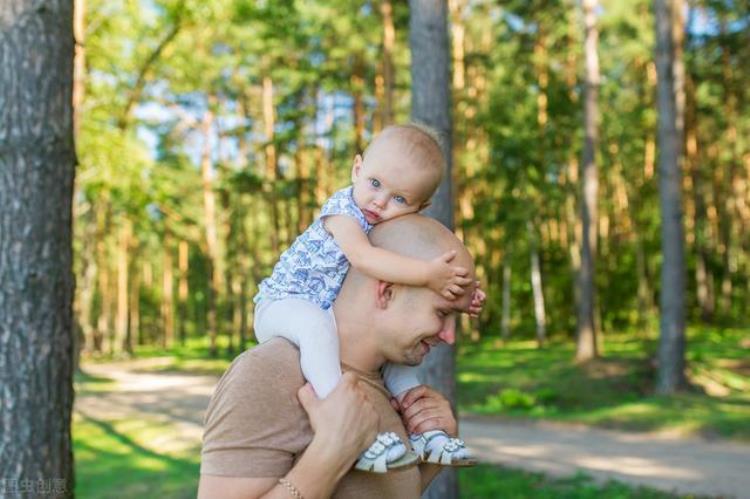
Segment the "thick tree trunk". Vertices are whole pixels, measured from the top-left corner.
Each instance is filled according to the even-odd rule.
[[[452,122],[450,112],[451,107],[450,52],[447,19],[447,4],[442,0],[410,0],[410,34],[412,91],[411,118],[434,128],[440,135],[447,166],[444,178],[433,198],[433,203],[425,213],[441,222],[450,229],[454,228],[452,193]],[[422,381],[438,390],[455,406],[455,349],[449,345],[441,345],[432,352],[421,365],[420,372]],[[451,468],[439,474],[422,497],[433,499],[449,499],[458,497],[458,483],[456,474]]]
[[[577,336],[576,361],[584,361],[597,357],[597,327],[594,319],[596,295],[595,282],[595,268],[597,233],[597,204],[598,174],[595,160],[598,137],[598,101],[599,65],[597,52],[598,36],[596,21],[597,0],[583,0],[585,31],[585,39],[584,43],[586,63],[584,105],[584,124],[585,138],[582,156],[582,168],[581,183],[582,187],[581,210],[582,235],[581,240],[581,258],[578,279],[579,290],[578,295]]]
[[[685,282],[684,242],[681,206],[681,187],[679,163],[680,151],[676,121],[674,82],[673,75],[674,59],[670,5],[669,0],[655,0],[657,89],[658,103],[659,187],[661,211],[661,229],[663,260],[661,274],[660,304],[661,308],[660,327],[659,360],[656,387],[657,393],[668,394],[674,392],[684,385],[685,315],[684,303]]]
[[[6,486],[18,485],[18,491],[9,491],[9,497],[19,497],[24,485],[30,484],[23,496],[41,496],[51,487],[53,497],[71,497],[73,493],[73,460],[70,428],[73,399],[73,340],[72,203],[75,163],[72,98],[74,45],[73,36],[73,2],[67,1],[6,0],[1,8],[0,65],[0,176],[0,338],[0,476]]]

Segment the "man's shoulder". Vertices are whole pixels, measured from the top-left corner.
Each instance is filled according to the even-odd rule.
[[[283,378],[292,381],[299,381],[299,386],[301,386],[303,379],[300,366],[299,351],[295,345],[282,338],[274,338],[264,343],[245,351],[236,358],[225,375],[230,374],[243,376],[247,382],[268,382],[274,379],[279,379],[279,374],[284,374]]]

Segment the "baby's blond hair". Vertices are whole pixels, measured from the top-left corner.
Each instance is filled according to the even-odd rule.
[[[438,132],[432,128],[420,123],[412,122],[404,124],[388,126],[377,135],[364,151],[363,155],[366,161],[368,152],[375,150],[382,144],[394,140],[399,149],[399,153],[405,156],[410,162],[433,173],[432,184],[429,189],[430,195],[436,190],[442,179],[446,168],[446,161],[441,147],[441,143]]]

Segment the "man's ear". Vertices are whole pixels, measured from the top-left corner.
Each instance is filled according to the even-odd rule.
[[[393,283],[377,280],[376,297],[376,304],[379,309],[386,309],[393,298],[394,289],[393,288]]]
[[[351,182],[355,182],[359,176],[362,167],[363,159],[361,155],[357,154],[354,159],[351,175]]]

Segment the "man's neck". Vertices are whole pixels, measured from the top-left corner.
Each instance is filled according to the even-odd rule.
[[[344,306],[338,307],[334,306],[336,320],[340,344],[341,362],[360,371],[376,373],[386,361],[378,352],[375,341],[376,337],[371,322],[365,318],[356,306]],[[349,313],[355,310],[359,313]]]

